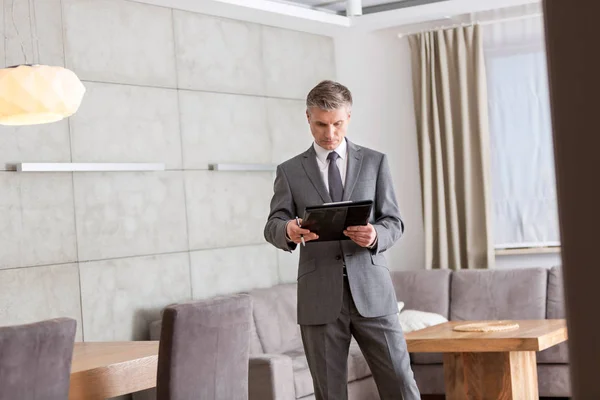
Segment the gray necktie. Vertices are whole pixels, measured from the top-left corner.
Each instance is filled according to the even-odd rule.
[[[337,202],[342,201],[343,192],[343,188],[340,171],[339,170],[336,161],[339,157],[338,153],[334,151],[329,153],[327,158],[329,161],[328,177],[329,191],[332,201]]]

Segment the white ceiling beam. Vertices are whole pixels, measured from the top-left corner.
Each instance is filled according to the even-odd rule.
[[[432,3],[419,6],[404,8],[383,12],[368,14],[352,18],[352,26],[358,31],[371,31],[437,20],[459,15],[527,4],[540,3],[540,0],[451,0],[449,1]]]
[[[312,9],[301,6],[269,0],[126,0],[135,2],[184,10],[204,14],[245,21],[322,35],[335,36],[351,31],[358,32],[366,32],[432,21],[460,15],[526,4],[539,3],[541,0],[452,0],[364,15],[349,17]]]
[[[267,0],[127,0],[135,2],[177,9],[204,14],[245,21],[306,32],[333,36],[351,26],[350,18],[332,13],[324,12],[290,4]]]

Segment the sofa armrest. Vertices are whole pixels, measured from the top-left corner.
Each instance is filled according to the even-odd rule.
[[[276,354],[263,354],[259,355],[251,355],[249,362],[249,400],[293,400],[297,397],[295,395],[294,374],[292,364],[292,359],[288,356]]]

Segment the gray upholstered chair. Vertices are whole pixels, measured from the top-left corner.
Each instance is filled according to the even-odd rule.
[[[160,338],[157,385],[157,400],[244,400],[248,398],[249,341],[251,329],[252,307],[251,298],[243,293],[225,297],[219,297],[203,301],[182,304],[166,307],[163,313]]]
[[[60,318],[24,325],[0,327],[0,400],[64,400],[68,398],[69,391],[71,367],[76,329],[76,321],[68,318]]]

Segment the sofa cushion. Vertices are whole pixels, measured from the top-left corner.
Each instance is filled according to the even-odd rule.
[[[554,267],[550,269],[548,279],[547,306],[547,319],[561,319],[566,318],[565,309],[562,270],[560,267]],[[567,342],[564,342],[543,351],[538,354],[538,363],[556,364],[569,363],[568,346]]]
[[[539,395],[545,397],[560,397],[569,398],[574,395],[572,393],[569,365],[561,364],[538,364],[537,373],[538,371],[538,377]]]
[[[297,315],[296,310],[297,304],[297,284],[287,284],[277,285],[270,288],[253,290],[249,293],[253,300],[254,307],[253,313],[256,330],[262,349],[266,353],[272,353],[279,354],[300,347],[302,343],[301,341],[300,328],[297,322]]]
[[[453,272],[451,289],[450,320],[457,320],[546,319],[546,300],[548,271],[544,268],[526,268],[524,269],[496,270],[465,270]]]
[[[296,392],[296,398],[300,398],[314,393],[313,383],[308,364],[303,348],[299,348],[283,353],[293,359],[294,383]],[[370,376],[371,373],[367,363],[356,341],[353,339],[350,344],[348,362],[348,382],[352,382]]]
[[[449,306],[449,296],[451,272],[447,270],[416,270],[412,271],[395,271],[391,273],[392,278],[398,300],[404,303],[404,309],[408,309],[436,313],[448,318]]]
[[[420,392],[423,395],[443,395],[445,391],[444,372],[442,363],[435,365],[414,365],[412,366],[414,377]]]

